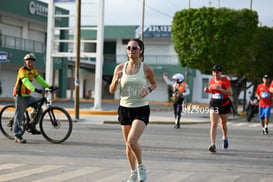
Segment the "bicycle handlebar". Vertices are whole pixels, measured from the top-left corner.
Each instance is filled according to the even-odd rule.
[[[45,91],[47,93],[52,93],[57,90],[58,90],[58,87],[55,87],[51,88],[46,88]]]

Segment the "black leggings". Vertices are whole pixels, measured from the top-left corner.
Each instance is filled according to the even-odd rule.
[[[182,97],[178,102],[174,102],[173,105],[174,112],[175,118],[178,116],[180,117],[181,116],[182,108],[182,104],[184,99]]]

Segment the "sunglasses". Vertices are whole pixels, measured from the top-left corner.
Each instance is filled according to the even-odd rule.
[[[131,51],[129,50],[136,50],[141,48],[138,46],[127,46],[127,50]]]

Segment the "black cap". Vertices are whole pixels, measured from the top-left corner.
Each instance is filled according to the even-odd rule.
[[[269,76],[266,74],[262,77],[265,78],[269,79]]]
[[[213,71],[217,71],[222,72],[222,68],[221,65],[214,65],[212,69]]]

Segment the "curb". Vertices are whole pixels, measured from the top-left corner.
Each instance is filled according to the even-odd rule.
[[[88,115],[117,115],[117,111],[102,111],[104,110],[98,111],[94,111],[96,110],[92,111],[84,110],[79,110],[79,114]],[[70,114],[75,114],[75,111],[71,109],[66,109],[66,111]]]
[[[208,124],[211,122],[209,121],[198,121],[192,120],[194,121],[187,121],[181,122],[181,125],[192,124]],[[175,122],[167,121],[150,121],[149,124],[156,124],[169,125],[173,125],[174,123]],[[117,121],[103,121],[103,124],[119,124],[119,122]]]

